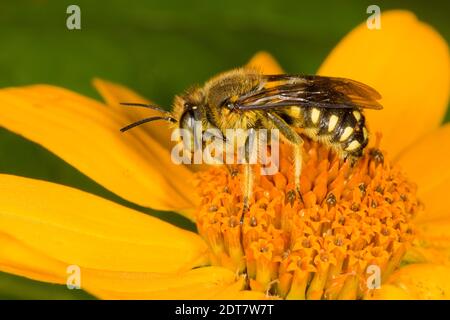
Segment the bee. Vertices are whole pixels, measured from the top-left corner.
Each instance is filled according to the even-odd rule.
[[[239,68],[217,75],[201,86],[193,87],[184,93],[175,97],[171,113],[155,106],[129,103],[123,105],[142,106],[160,111],[162,115],[147,118],[124,127],[120,131],[126,131],[138,125],[155,120],[165,120],[175,124],[178,128],[193,131],[195,122],[200,121],[202,132],[215,127],[225,136],[225,129],[278,129],[282,141],[291,145],[294,173],[295,190],[290,191],[288,196],[295,199],[296,195],[301,199],[300,186],[300,177],[302,169],[302,150],[303,140],[299,132],[300,128],[305,136],[328,146],[343,159],[357,159],[361,157],[369,139],[363,109],[383,109],[378,100],[382,98],[377,91],[367,85],[350,79],[312,75],[281,74],[273,75],[265,75],[253,69]],[[252,187],[254,176],[250,163],[243,163],[243,212],[241,220],[249,207],[249,200],[252,195]]]

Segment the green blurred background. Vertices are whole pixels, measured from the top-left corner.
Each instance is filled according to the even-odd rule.
[[[148,0],[136,1],[97,1],[35,0],[31,1],[2,1],[0,5],[0,87],[44,83],[62,86],[95,98],[100,99],[90,84],[92,77],[99,77],[126,85],[163,106],[169,106],[174,95],[194,83],[201,83],[216,73],[244,64],[256,51],[265,50],[271,52],[288,72],[314,73],[328,53],[347,32],[367,18],[366,9],[370,4],[378,4],[382,10],[401,8],[411,10],[422,20],[432,25],[448,40],[450,36],[449,20],[450,2],[446,1],[315,1],[264,1],[231,0],[227,1]],[[193,231],[193,224],[173,213],[157,212],[135,206],[117,197],[41,147],[5,130],[0,128],[0,172],[48,180],[77,187],[156,216]],[[79,299],[92,297],[80,290],[69,290],[64,286],[45,284],[10,275],[0,273],[0,299]],[[81,30],[67,30],[66,25],[66,7],[75,3],[81,7]]]

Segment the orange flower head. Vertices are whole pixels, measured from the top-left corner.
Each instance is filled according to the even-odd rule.
[[[279,172],[272,176],[258,176],[255,183],[255,196],[240,226],[243,203],[239,174],[230,173],[226,167],[217,167],[197,174],[198,188],[202,200],[196,221],[199,232],[209,246],[212,263],[248,275],[247,285],[249,289],[288,299],[311,299],[360,298],[368,291],[367,280],[367,268],[372,265],[379,267],[383,279],[399,266],[401,259],[414,238],[412,219],[422,207],[416,196],[416,186],[407,180],[399,168],[391,163],[379,149],[377,140],[376,146],[367,150],[362,158],[352,165],[350,161],[344,161],[322,144],[307,139],[304,145],[304,167],[301,179],[301,199],[288,196],[294,185],[292,164],[288,157],[289,147],[282,144]]]

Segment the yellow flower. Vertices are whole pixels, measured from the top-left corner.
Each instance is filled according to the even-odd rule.
[[[222,214],[224,210],[234,210],[241,204],[235,179],[219,168],[194,173],[192,168],[173,164],[170,159],[170,131],[163,126],[141,126],[123,135],[117,130],[135,120],[152,115],[150,110],[122,108],[119,101],[149,102],[124,87],[101,80],[95,80],[94,84],[106,101],[106,105],[61,88],[45,85],[0,89],[1,126],[43,146],[97,182],[126,200],[155,209],[176,211],[197,222],[200,235],[176,227],[161,220],[72,188],[43,181],[0,174],[0,270],[41,281],[66,284],[68,265],[80,266],[82,288],[101,298],[124,299],[236,299],[265,298],[269,294],[284,298],[363,298],[400,299],[450,298],[450,202],[446,199],[450,185],[450,124],[440,125],[447,106],[449,91],[449,55],[447,43],[430,27],[420,22],[410,12],[394,11],[382,14],[382,30],[368,30],[364,24],[355,29],[338,44],[318,71],[322,75],[346,77],[364,82],[381,91],[384,110],[366,113],[371,132],[383,132],[381,148],[387,150],[383,158],[377,153],[368,153],[353,170],[329,156],[326,149],[316,143],[305,143],[308,154],[302,177],[305,208],[280,202],[289,179],[289,164],[285,164],[280,174],[259,182],[255,193],[256,199],[244,224],[244,250],[241,245],[240,229],[233,217]],[[382,289],[366,290],[361,286],[366,266],[373,262],[382,268]],[[258,53],[249,64],[269,73],[280,73],[282,68],[266,53]],[[249,279],[237,275],[246,266]],[[192,183],[200,183],[200,198]],[[343,232],[330,235],[329,228]],[[425,204],[422,211],[417,198]]]

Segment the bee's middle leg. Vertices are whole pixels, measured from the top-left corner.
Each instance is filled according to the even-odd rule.
[[[287,198],[291,203],[295,198],[295,192],[299,197],[302,202],[303,200],[300,190],[300,178],[302,170],[302,163],[303,159],[302,154],[303,140],[298,133],[281,118],[277,115],[272,113],[268,113],[268,116],[275,128],[279,130],[283,138],[287,142],[291,145],[293,149],[294,171],[294,177],[295,191],[291,191],[287,193]]]
[[[253,170],[252,166],[249,164],[244,164],[243,173],[243,183],[242,181],[243,187],[243,210],[241,218],[241,223],[243,223],[244,217],[247,212],[249,209],[249,202],[252,195],[253,189],[253,178],[254,180]]]

